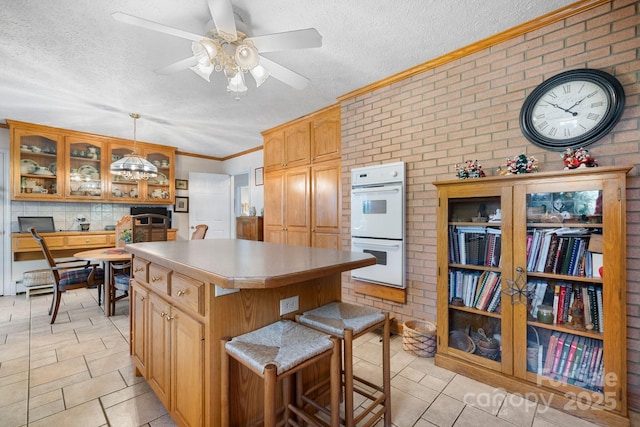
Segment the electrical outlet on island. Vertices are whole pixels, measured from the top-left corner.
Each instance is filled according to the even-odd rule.
[[[284,299],[280,300],[280,316],[297,311],[299,308],[299,298],[297,295]]]

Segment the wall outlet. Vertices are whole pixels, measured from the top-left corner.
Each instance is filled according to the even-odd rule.
[[[280,314],[281,316],[289,313],[297,311],[299,308],[299,298],[297,295],[295,296],[280,300]]]

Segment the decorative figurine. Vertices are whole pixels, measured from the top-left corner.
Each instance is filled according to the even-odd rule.
[[[538,172],[538,160],[533,156],[528,157],[524,154],[520,154],[513,159],[507,158],[506,165],[499,167],[498,172],[501,175],[505,175],[518,174]]]
[[[586,167],[597,167],[598,165],[595,158],[591,157],[591,156],[588,150],[583,148],[578,148],[574,150],[568,147],[562,155],[561,154],[565,166],[564,169],[566,170],[579,168]]]
[[[472,160],[467,160],[465,165],[461,166],[455,163],[456,174],[459,179],[476,178],[484,177],[485,175],[481,165],[477,160],[471,161]]]
[[[571,316],[571,320],[568,326],[574,329],[582,331],[586,330],[585,326],[584,311],[584,305],[578,296],[576,297],[572,305],[569,310],[568,314]]]

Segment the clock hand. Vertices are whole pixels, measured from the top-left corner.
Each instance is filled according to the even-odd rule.
[[[578,105],[588,97],[586,96],[584,97],[575,103],[567,110],[565,111],[569,112],[576,106]],[[572,113],[574,116],[578,114],[577,113],[573,113],[572,111]]]
[[[549,102],[545,100],[542,100],[545,102],[554,107],[562,110],[573,115],[574,116],[576,116],[578,113],[570,111],[570,109],[566,109],[562,107],[557,104]],[[575,105],[571,107],[571,108],[575,107]]]

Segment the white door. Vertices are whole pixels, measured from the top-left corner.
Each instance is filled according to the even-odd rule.
[[[195,226],[199,224],[205,224],[209,226],[206,236],[207,239],[225,239],[231,237],[231,212],[233,207],[231,201],[231,182],[230,175],[199,173],[189,172],[189,219],[190,235],[193,231]]]

